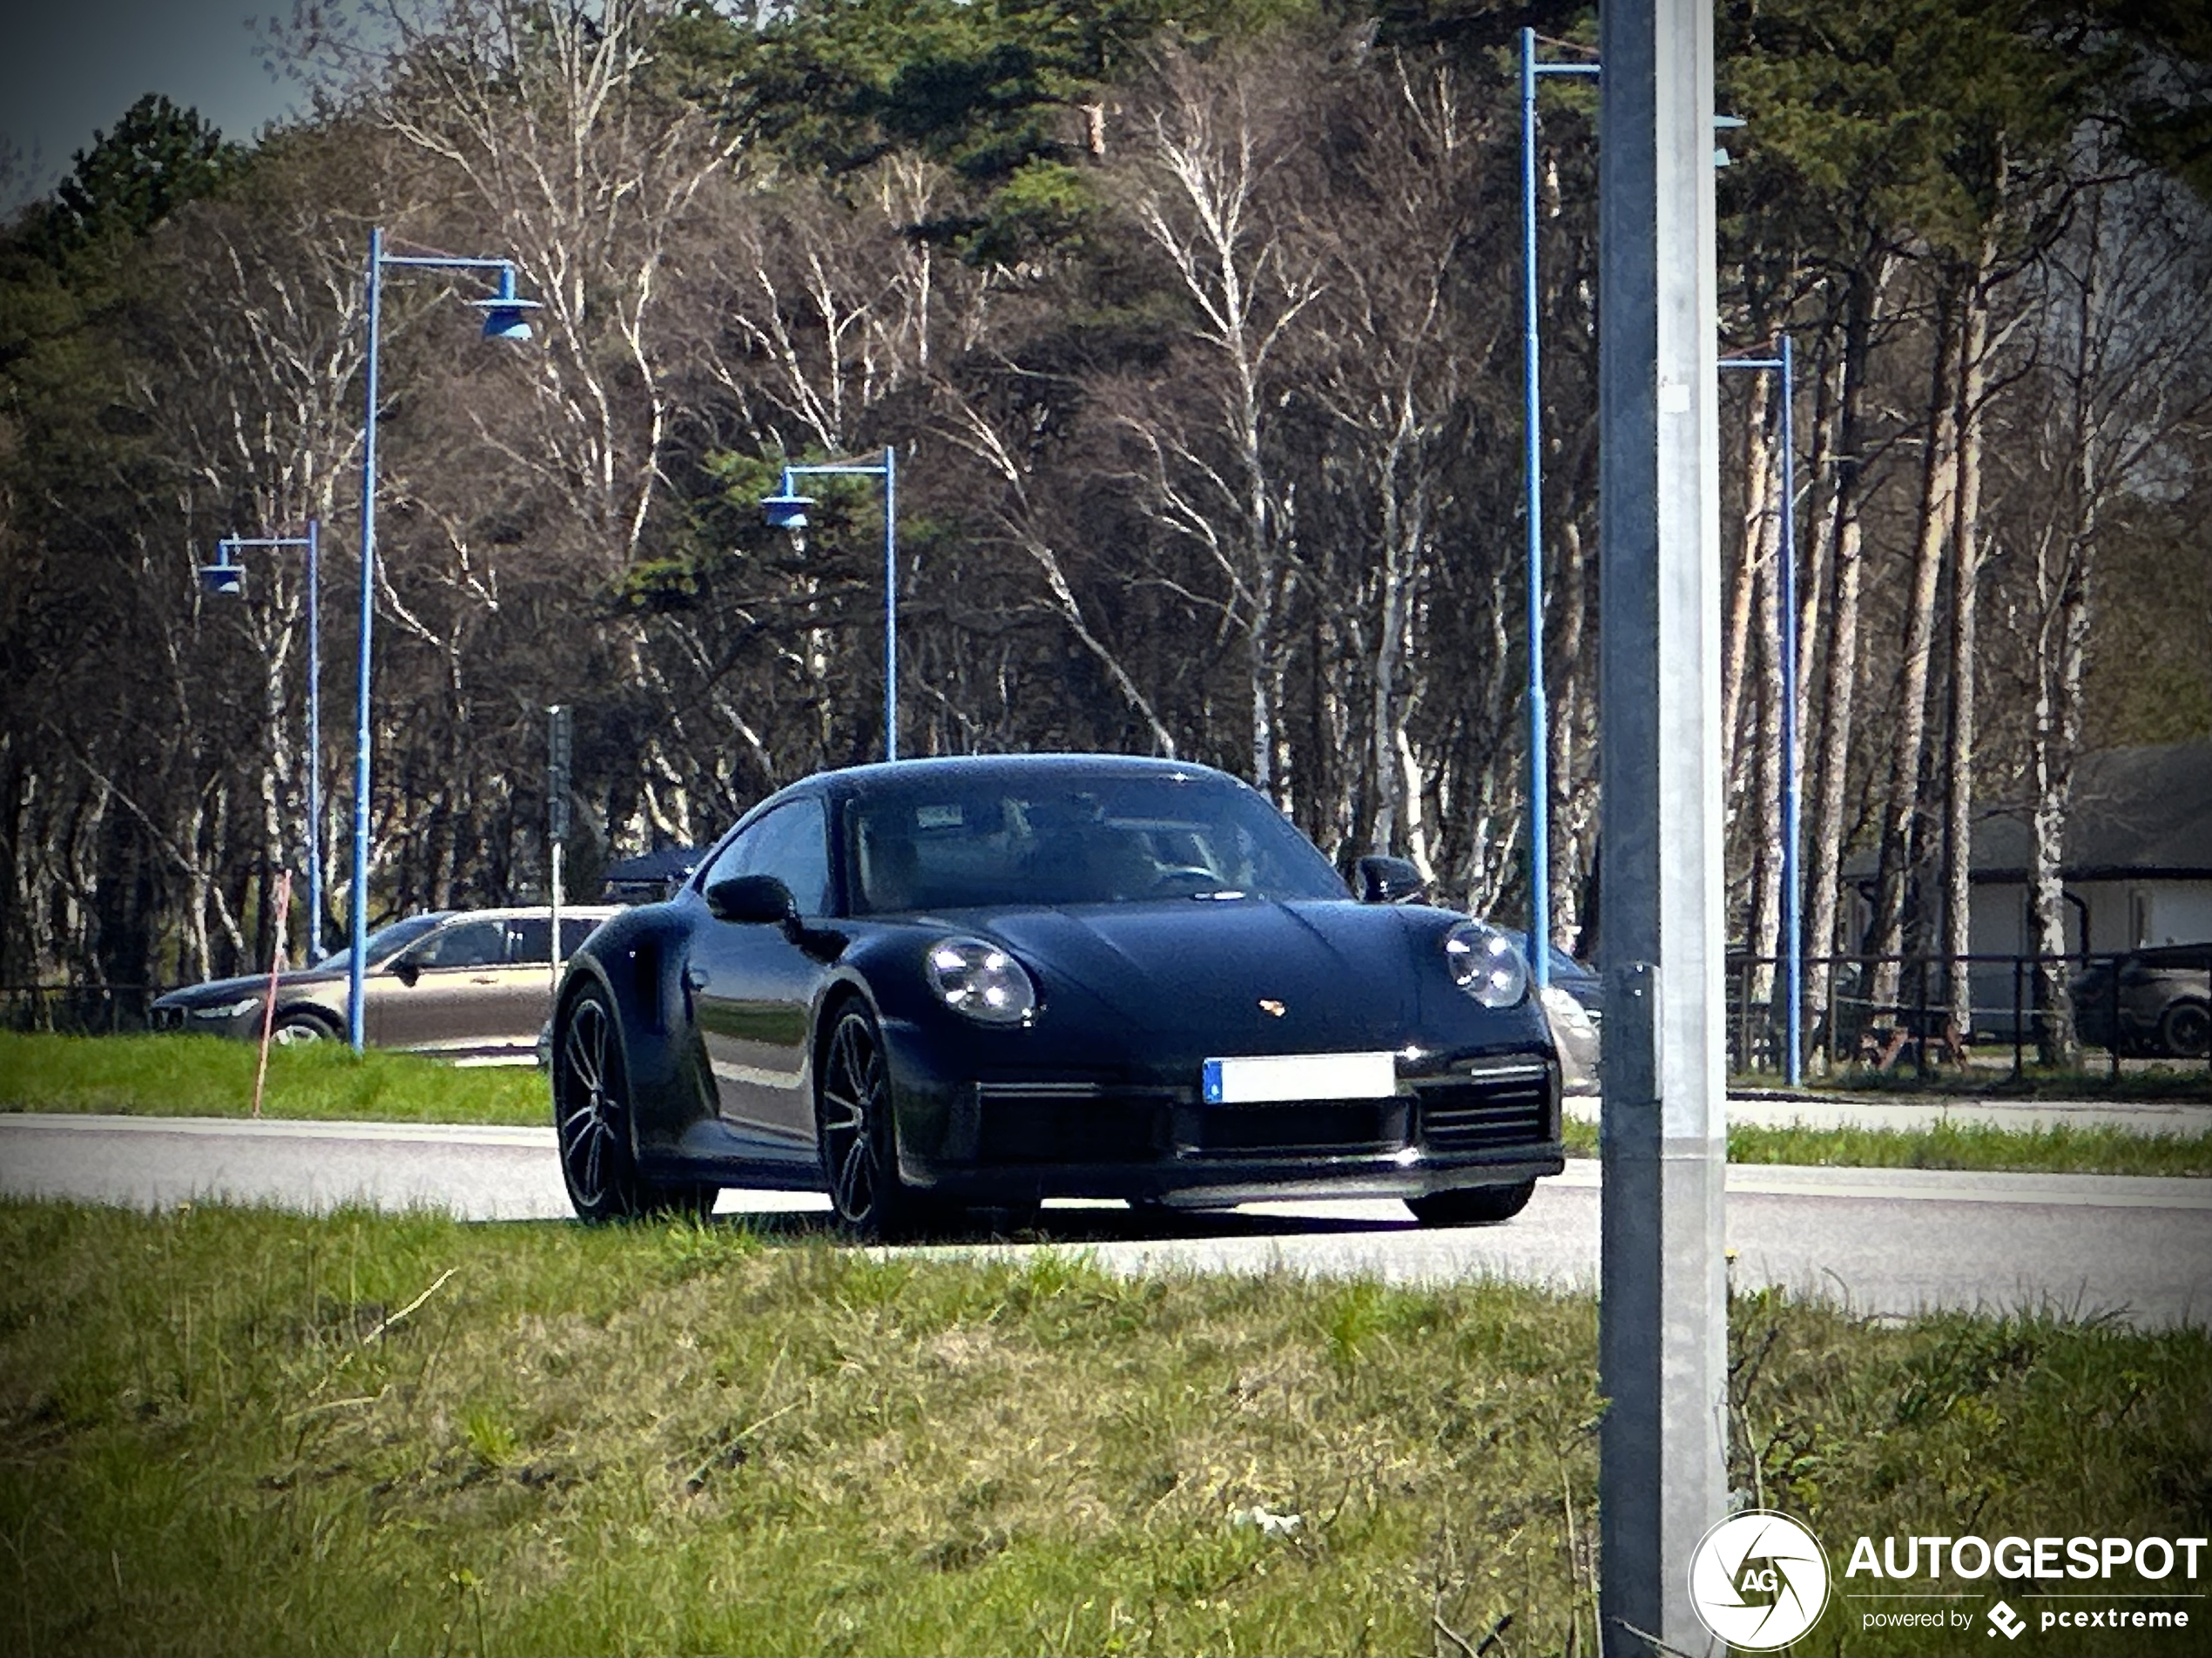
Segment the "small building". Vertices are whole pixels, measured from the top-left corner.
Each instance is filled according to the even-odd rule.
[[[2163,945],[2212,942],[2212,741],[2110,750],[2085,755],[2077,765],[2060,866],[2068,913],[2067,940],[2070,954],[2103,954]],[[2027,811],[1993,815],[1976,826],[1972,859],[1971,947],[1975,954],[2033,954],[2035,942],[2031,913],[2032,828]]]

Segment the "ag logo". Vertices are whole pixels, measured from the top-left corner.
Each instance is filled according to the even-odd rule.
[[[1750,1510],[1734,1514],[1709,1530],[1692,1557],[1689,1578],[1690,1601],[1701,1621],[1713,1635],[1736,1648],[1757,1653],[1777,1649],[1801,1638],[1819,1620],[1829,1595],[1829,1569],[1823,1546],[1808,1528],[1791,1517],[1772,1511]]]

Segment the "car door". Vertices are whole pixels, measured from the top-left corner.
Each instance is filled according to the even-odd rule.
[[[778,926],[704,920],[694,931],[685,975],[715,1083],[720,1114],[735,1127],[810,1141],[814,1130],[807,1048],[811,1008],[826,968]],[[792,891],[803,918],[819,918],[831,907],[826,812],[819,796],[790,801],[749,826],[723,847],[708,871],[701,888],[745,874],[772,874]]]
[[[489,1028],[496,1028],[507,951],[506,924],[498,918],[462,915],[451,920],[404,951],[377,975],[377,993],[364,999],[368,1040],[380,1046],[463,1054],[485,1045]]]

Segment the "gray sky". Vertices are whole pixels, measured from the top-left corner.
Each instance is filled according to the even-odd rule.
[[[46,190],[70,167],[73,153],[90,145],[96,129],[111,129],[127,106],[145,92],[162,92],[180,106],[194,107],[229,138],[245,139],[304,100],[296,83],[275,81],[255,56],[258,17],[289,6],[251,0],[0,0],[0,135],[19,153],[28,173],[0,185],[0,206],[11,206]]]

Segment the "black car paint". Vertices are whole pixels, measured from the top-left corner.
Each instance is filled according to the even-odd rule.
[[[1422,905],[1177,898],[1093,907],[1021,906],[754,924],[717,920],[704,888],[713,853],[670,901],[632,909],[600,927],[564,979],[555,1029],[587,984],[597,983],[614,1004],[627,1079],[633,1152],[651,1179],[817,1190],[824,1181],[812,1129],[815,1076],[837,1012],[855,999],[874,1015],[895,1080],[899,1173],[913,1187],[970,1201],[1082,1196],[1219,1202],[1315,1191],[1404,1196],[1527,1180],[1561,1169],[1557,1071],[1543,1014],[1532,996],[1505,1010],[1481,1008],[1451,981],[1442,940],[1466,916]],[[1395,1145],[1339,1152],[1193,1149],[1210,1125],[1196,1102],[1202,1060],[1243,1054],[1325,1053],[1350,1047],[1407,1048],[1399,1063]],[[1110,1108],[1158,1125],[1148,1156],[983,1160],[979,1144],[988,1109],[1002,1098],[1013,1110],[1103,1112]],[[976,937],[1009,950],[1035,980],[1039,1006],[1027,1025],[987,1027],[948,1009],[927,986],[922,960],[931,945],[953,934]],[[1540,1134],[1519,1142],[1440,1156],[1420,1147],[1413,1113],[1433,1092],[1493,1086],[1541,1094]],[[745,815],[731,837],[803,792],[823,795],[839,845],[845,807],[862,791],[932,768],[1050,765],[1113,769],[1169,764],[1088,757],[1029,757],[856,768],[796,784]],[[843,857],[834,854],[836,908],[847,908]]]

